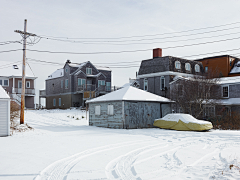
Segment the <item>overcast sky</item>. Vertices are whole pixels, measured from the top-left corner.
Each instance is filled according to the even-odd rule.
[[[33,52],[27,51],[26,57],[46,61],[64,63],[68,59],[75,63],[90,61],[94,64],[105,63],[100,65],[111,67],[112,73],[112,85],[121,86],[129,81],[129,78],[134,78],[139,67],[135,67],[129,68],[131,66],[139,66],[142,60],[148,59],[152,58],[152,48],[163,48],[163,56],[168,56],[182,57],[239,48],[240,39],[236,39],[212,43],[174,48],[166,48],[171,47],[236,38],[240,37],[240,15],[240,1],[236,0],[171,0],[97,0],[70,0],[66,1],[60,0],[56,1],[44,0],[39,1],[25,0],[1,0],[0,11],[0,21],[1,25],[0,34],[0,42],[21,40],[21,36],[13,31],[16,30],[23,30],[24,26],[24,19],[27,19],[27,31],[42,36],[64,37],[75,38],[94,38],[92,39],[74,39],[82,42],[74,43],[50,40],[42,38],[36,45],[26,47],[29,49],[58,52],[77,52],[81,53],[141,50],[149,49],[148,51],[112,54],[56,54]],[[34,62],[29,60],[29,64],[37,77],[36,84],[37,90],[41,89],[45,89],[45,78],[57,69],[63,67],[63,65],[53,65]],[[22,61],[22,51],[15,52],[0,53],[0,63]],[[14,43],[16,44],[0,45],[0,51],[22,49],[22,44]],[[227,54],[235,54],[240,53],[240,49],[223,53],[190,57],[185,59],[196,59],[202,57]],[[212,28],[173,34],[157,35],[155,34],[170,33],[208,27],[230,24],[231,23],[237,23],[235,24]],[[128,62],[133,61],[139,61],[132,64],[123,63],[115,64],[109,63]],[[115,68],[112,66],[124,67],[128,68]],[[121,38],[119,39],[103,39],[105,38]],[[130,38],[133,36],[138,36],[140,37]],[[85,41],[96,41],[91,43]],[[156,35],[154,36],[144,36],[146,35]],[[106,41],[116,41],[110,43]]]

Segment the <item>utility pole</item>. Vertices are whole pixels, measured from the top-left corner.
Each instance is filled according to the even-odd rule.
[[[20,120],[20,124],[24,124],[24,115],[25,99],[25,68],[26,52],[26,39],[30,36],[36,36],[35,34],[27,33],[27,21],[25,18],[24,25],[24,32],[19,30],[15,30],[16,33],[20,33],[22,35],[23,39],[23,56],[22,73],[22,85],[21,89],[22,87],[21,98],[21,107]]]

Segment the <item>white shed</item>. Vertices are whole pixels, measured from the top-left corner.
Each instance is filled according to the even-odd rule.
[[[10,133],[10,98],[8,94],[6,92],[2,87],[0,84],[0,136],[8,136]]]

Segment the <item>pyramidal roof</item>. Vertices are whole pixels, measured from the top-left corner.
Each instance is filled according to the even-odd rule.
[[[131,86],[127,86],[129,87],[122,88],[118,90],[107,94],[93,99],[87,101],[86,103],[100,102],[111,101],[125,100],[128,101],[142,101],[165,102],[172,102],[172,101],[166,98],[153,94],[137,88]]]
[[[10,98],[6,91],[3,89],[1,85],[0,86],[0,99],[10,99]]]

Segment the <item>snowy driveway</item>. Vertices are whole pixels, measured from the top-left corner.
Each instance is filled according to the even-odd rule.
[[[140,129],[132,130],[110,129],[92,127],[88,127],[85,112],[74,110],[53,110],[51,111],[27,111],[25,115],[27,123],[36,130],[23,133],[14,133],[13,136],[0,138],[0,179],[47,179],[51,180],[70,179],[81,179],[85,180],[102,179],[196,179],[240,179],[240,173],[238,169],[240,166],[240,131],[217,131],[213,130],[209,132],[186,132],[155,129]],[[228,167],[233,164],[233,169]]]

